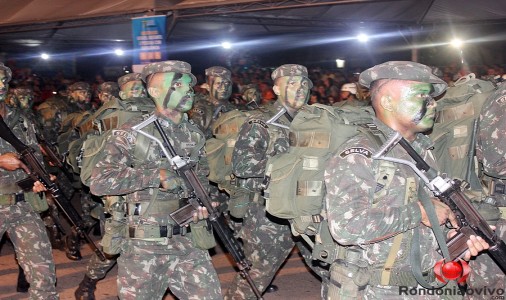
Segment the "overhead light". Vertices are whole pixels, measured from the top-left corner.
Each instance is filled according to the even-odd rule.
[[[369,40],[369,36],[367,34],[361,33],[359,34],[358,34],[356,38],[357,38],[357,40],[363,43],[367,42]]]
[[[342,69],[340,68],[344,68],[345,64],[345,60],[343,59],[336,59],[336,64],[337,68]]]
[[[46,53],[43,53],[39,56],[44,60],[48,60],[50,57],[50,55]]]
[[[464,42],[461,40],[457,38],[453,39],[450,43],[453,47],[458,48],[460,48],[463,44]]]
[[[230,49],[232,46],[230,42],[224,41],[226,42],[222,42],[221,45],[224,49]]]
[[[124,52],[122,49],[118,48],[116,49],[114,50],[116,51],[114,51],[117,56],[121,56],[125,53]]]

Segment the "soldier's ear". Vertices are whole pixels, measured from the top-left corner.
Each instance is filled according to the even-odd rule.
[[[156,98],[159,96],[159,89],[155,87],[148,87],[148,92],[151,97]]]
[[[279,96],[280,94],[280,90],[279,86],[275,85],[274,85],[272,89],[273,89],[274,93]]]
[[[206,90],[209,91],[210,89],[210,87],[208,83],[205,83],[200,86],[201,88]]]
[[[382,95],[380,99],[380,106],[384,109],[388,111],[393,111],[393,107],[392,98],[390,95]]]
[[[125,99],[126,97],[126,93],[122,91],[119,91],[119,96],[121,99]]]

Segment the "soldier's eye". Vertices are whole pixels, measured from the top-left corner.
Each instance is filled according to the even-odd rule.
[[[181,82],[177,82],[173,85],[178,88],[182,86]]]

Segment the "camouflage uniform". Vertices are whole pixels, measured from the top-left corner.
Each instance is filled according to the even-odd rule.
[[[94,293],[97,281],[104,278],[109,270],[116,264],[117,257],[113,256],[108,257],[105,261],[101,261],[98,256],[94,253],[88,263],[85,276],[75,293],[76,299],[94,299]],[[148,101],[152,104],[152,100],[144,97],[133,97],[126,99],[121,99],[113,98],[99,109],[90,119],[90,121],[101,120],[108,116],[107,110],[114,108],[120,110],[124,107],[119,102],[129,103],[134,106],[141,101]],[[141,73],[131,73],[118,78],[118,84],[120,87],[124,87],[126,83],[131,82],[138,81],[142,83]],[[103,196],[103,201],[107,207],[114,205],[115,196]],[[119,121],[112,120],[109,122],[105,122],[111,126],[115,123],[119,123]],[[129,91],[123,89],[121,95],[126,96]],[[145,96],[146,91],[142,85],[143,92],[137,93]],[[101,131],[107,130],[111,128],[102,128]],[[115,115],[117,120],[117,112]],[[104,122],[100,122],[102,125]]]
[[[501,240],[506,241],[506,149],[505,143],[506,129],[506,84],[502,83],[499,87],[497,91],[490,96],[484,104],[480,116],[476,153],[478,158],[482,165],[483,171],[482,183],[486,186],[485,191],[486,195],[493,205],[498,206],[501,212],[501,216],[496,225],[496,233]],[[494,289],[506,289],[506,279],[505,275],[502,271],[488,255],[481,255],[471,262],[471,268],[472,272],[468,281],[468,287],[476,290],[481,288]],[[469,296],[469,299],[480,299],[479,295]]]
[[[213,136],[212,130],[212,126],[215,120],[219,117],[220,113],[228,112],[235,108],[229,101],[232,87],[231,84],[231,73],[228,69],[218,66],[214,66],[205,70],[206,83],[209,87],[209,94],[205,95],[199,95],[195,97],[195,101],[192,109],[188,113],[190,119],[204,132],[206,140]],[[213,95],[209,95],[214,91],[212,86],[216,78],[220,78],[224,82],[228,82],[229,86],[222,96],[227,99],[216,99]],[[229,196],[218,188],[213,182],[210,187],[210,194],[213,200],[219,202],[224,206],[228,202]]]
[[[125,195],[125,205],[118,205],[118,217],[121,213],[121,207],[125,207],[125,217],[114,220],[125,230],[123,235],[119,237],[120,256],[118,260],[118,294],[121,299],[161,299],[168,286],[176,297],[183,299],[221,299],[221,290],[219,280],[207,251],[199,249],[195,246],[198,238],[196,229],[202,222],[190,225],[191,232],[187,232],[186,228],[175,225],[169,214],[179,208],[185,194],[179,175],[171,173],[166,181],[174,187],[170,190],[160,189],[160,168],[170,170],[171,166],[157,144],[131,129],[148,116],[132,119],[113,132],[105,147],[106,158],[95,166],[91,180],[91,191],[97,195],[105,195],[118,194]],[[204,142],[203,133],[190,123],[184,113],[181,123],[177,125],[168,119],[158,118],[164,131],[168,136],[178,155],[184,158],[189,158],[198,163],[195,167],[202,184],[206,184],[207,164],[202,149]],[[192,78],[191,87],[196,83],[195,77],[191,73],[190,65],[179,60],[148,64],[143,70],[143,81],[152,74],[160,73],[189,74]],[[158,135],[151,124],[142,130]],[[145,150],[140,152],[135,150],[142,145]]]
[[[420,188],[420,178],[406,165],[382,161],[374,161],[371,156],[379,147],[379,141],[373,141],[365,135],[360,134],[340,146],[330,158],[325,173],[326,194],[325,198],[329,228],[333,237],[344,249],[343,259],[336,260],[330,267],[332,284],[335,289],[329,287],[329,299],[390,299],[405,298],[416,299],[417,295],[401,296],[398,286],[417,287],[417,282],[411,272],[410,249],[414,230],[420,230],[420,246],[422,269],[431,275],[434,264],[442,258],[436,251],[437,243],[431,229],[421,225],[421,213],[417,202],[421,194],[429,192]],[[431,95],[436,96],[442,93],[447,84],[431,74],[429,68],[419,64],[407,62],[389,62],[364,71],[360,77],[361,83],[367,86],[376,79],[401,79],[432,83],[435,90]],[[428,138],[419,133],[410,145],[432,166],[436,165],[429,151],[432,144]],[[387,156],[411,161],[410,157],[400,145],[396,145]],[[375,123],[379,130],[387,136],[393,131],[376,118]],[[431,296],[417,296],[423,299]]]
[[[59,299],[55,286],[56,281],[55,266],[53,260],[50,243],[43,223],[39,216],[34,210],[34,206],[25,201],[30,198],[36,201],[46,201],[42,199],[36,199],[40,196],[30,193],[23,193],[16,184],[16,181],[26,178],[26,174],[23,170],[19,169],[11,172],[3,170],[0,174],[0,224],[0,236],[7,232],[14,246],[19,263],[22,267],[30,284],[29,299]],[[5,110],[4,121],[18,138],[28,146],[38,149],[34,125],[21,115],[17,109],[12,109],[1,103]],[[0,147],[1,153],[16,152],[14,148],[4,140],[0,138]],[[11,75],[11,70],[0,63],[0,69],[4,70],[7,82],[3,83],[6,91]],[[37,152],[38,157],[42,160],[41,152]]]
[[[267,288],[276,273],[295,245],[288,222],[274,217],[266,213],[265,200],[262,195],[262,184],[268,159],[277,154],[287,152],[289,148],[288,129],[287,129],[265,123],[271,118],[283,107],[278,100],[267,112],[252,115],[242,126],[234,149],[232,161],[233,171],[237,178],[237,184],[248,191],[250,202],[243,220],[243,225],[239,235],[242,239],[246,256],[252,264],[250,274],[258,289],[262,292]],[[234,279],[225,296],[226,299],[257,299],[246,280],[238,274]],[[296,65],[283,65],[275,70],[272,75],[273,80],[286,76],[298,76],[307,77],[307,71],[304,66]],[[276,122],[285,126],[289,126],[289,121],[284,114]]]

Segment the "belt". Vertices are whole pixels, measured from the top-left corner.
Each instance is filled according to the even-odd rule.
[[[21,194],[8,194],[0,195],[0,206],[4,206],[13,205],[19,202],[25,201],[25,198],[23,193],[19,193]]]
[[[152,225],[139,225],[135,226],[129,226],[129,238],[163,238],[165,237],[170,238],[174,235],[179,235],[183,236],[187,233],[192,231],[190,227],[183,227],[176,225],[174,226],[170,225],[166,226]]]
[[[397,271],[394,269],[391,274],[388,285],[391,286],[416,286],[418,285],[417,281],[411,271]],[[381,276],[383,269],[379,270],[372,270],[371,275],[369,282],[370,285],[380,285],[381,280]],[[435,275],[431,272],[427,271],[422,273],[427,281],[431,282],[435,280]]]

